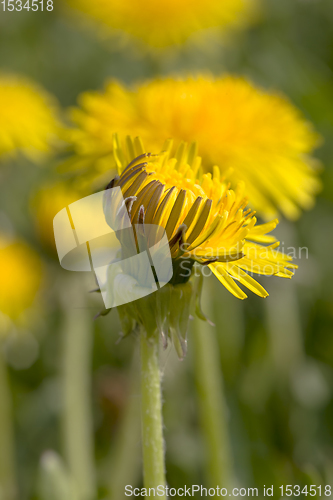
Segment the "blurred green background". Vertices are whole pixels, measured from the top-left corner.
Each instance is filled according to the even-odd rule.
[[[80,91],[101,89],[106,78],[111,77],[130,83],[159,75],[208,71],[218,75],[227,72],[248,76],[259,85],[284,92],[313,124],[325,140],[317,155],[323,164],[323,189],[312,212],[304,213],[297,223],[281,222],[276,234],[288,245],[309,247],[309,258],[298,261],[299,267],[294,280],[261,280],[271,296],[264,302],[253,295],[241,303],[210,277],[204,286],[213,289],[214,302],[210,305],[217,326],[207,328],[207,334],[217,335],[228,411],[228,421],[237,485],[248,487],[289,484],[333,484],[333,331],[333,271],[332,260],[333,238],[333,139],[333,0],[267,0],[262,2],[262,13],[257,23],[227,43],[199,50],[186,46],[156,64],[156,58],[133,47],[99,40],[93,30],[86,30],[68,16],[59,1],[52,12],[0,12],[0,70],[30,76],[56,97],[63,109],[75,104]],[[8,369],[15,437],[15,452],[20,491],[18,498],[33,500],[53,497],[43,495],[41,460],[50,449],[66,459],[63,426],[64,404],[75,404],[63,390],[65,337],[69,324],[77,326],[77,352],[92,340],[91,400],[93,407],[93,443],[99,498],[108,498],[116,470],[118,447],[130,402],[137,418],[128,424],[133,434],[128,454],[128,484],[141,485],[139,417],[137,405],[139,392],[132,380],[133,353],[137,350],[138,339],[134,336],[117,344],[120,328],[116,312],[92,321],[102,307],[100,299],[87,294],[94,286],[93,277],[74,276],[60,267],[53,242],[47,244],[40,238],[32,199],[45,183],[60,179],[55,158],[38,167],[25,158],[2,161],[0,172],[0,228],[27,240],[43,260],[43,283],[37,299],[34,321],[23,331],[20,327],[4,340],[3,349]],[[194,484],[209,484],[205,472],[206,452],[200,433],[191,336],[189,332],[188,357],[180,363],[170,347],[162,356],[167,477],[172,487]],[[85,311],[85,320],[81,326],[68,314],[69,304]],[[72,301],[73,286],[81,290]]]

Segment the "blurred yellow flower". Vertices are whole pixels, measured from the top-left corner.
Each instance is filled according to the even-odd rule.
[[[247,200],[244,194],[244,185],[240,184],[235,191],[230,189],[221,176],[219,168],[215,166],[213,173],[200,174],[201,158],[197,157],[195,143],[189,149],[184,143],[180,145],[175,157],[171,157],[172,141],[165,143],[165,152],[155,157],[145,153],[145,149],[140,139],[132,141],[129,137],[123,147],[117,137],[114,137],[114,152],[118,168],[119,174],[107,187],[120,187],[132,224],[142,224],[145,234],[144,224],[154,224],[164,227],[168,238],[174,270],[174,274],[171,283],[176,285],[189,279],[194,261],[208,266],[212,272],[227,289],[240,300],[248,297],[238,284],[264,298],[269,294],[249,273],[287,277],[291,277],[296,266],[291,263],[291,258],[276,250],[279,244],[274,237],[267,234],[276,227],[278,220],[259,225],[251,209],[246,210]],[[120,211],[113,213],[111,205],[109,209],[106,198],[105,209],[108,222],[113,228],[113,221],[120,217]],[[147,241],[148,249],[154,242]],[[129,165],[124,167],[131,158]],[[127,244],[128,237],[124,236]]]
[[[1,277],[0,298],[0,312],[9,317],[13,320],[17,320],[22,313],[32,305],[41,282],[42,272],[41,262],[37,254],[24,242],[19,240],[9,241],[0,236],[0,273]]]
[[[119,32],[128,34],[154,47],[160,48],[185,42],[191,35],[214,29],[224,31],[231,27],[241,26],[252,21],[257,0],[208,0],[204,2],[200,0],[161,0],[157,2],[153,0],[96,0],[92,2],[88,0],[66,0],[70,6],[82,12],[103,26],[110,29],[115,33]]]
[[[61,128],[60,122],[58,118],[58,111],[57,106],[53,98],[43,89],[34,83],[24,77],[4,74],[0,74],[0,156],[16,154],[19,151],[34,161],[38,161],[46,154],[52,152],[59,142],[59,136]]]
[[[65,207],[84,196],[90,194],[90,193],[79,190],[70,184],[63,182],[56,182],[58,183],[44,185],[40,187],[37,193],[35,193],[31,200],[31,207],[36,223],[36,230],[40,241],[55,252],[56,251],[53,228],[53,220],[56,214]]]
[[[203,77],[176,80],[171,78],[154,80],[140,85],[133,89],[128,89],[113,81],[108,83],[104,92],[88,92],[81,95],[79,101],[80,107],[73,110],[71,115],[76,127],[69,135],[78,155],[108,155],[112,149],[112,136],[116,131],[122,139],[128,135],[137,135],[142,137],[148,151],[155,152],[160,150],[164,140],[169,137],[189,142],[197,141],[206,166],[211,170],[216,163],[235,186],[238,181],[245,181],[247,194],[252,204],[266,219],[276,216],[279,210],[292,220],[300,216],[300,208],[309,209],[313,204],[315,195],[320,188],[315,160],[310,154],[319,141],[319,137],[297,109],[284,97],[278,94],[265,92],[244,79],[228,76],[219,78]]]

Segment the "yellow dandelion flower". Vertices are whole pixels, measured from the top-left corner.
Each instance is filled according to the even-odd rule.
[[[223,180],[219,168],[215,166],[213,173],[200,174],[201,160],[196,154],[195,143],[189,148],[182,142],[174,158],[170,156],[172,142],[165,143],[165,152],[156,157],[146,154],[142,143],[138,138],[133,142],[128,138],[127,147],[121,147],[119,140],[114,137],[114,153],[120,174],[108,186],[121,188],[127,209],[133,224],[155,224],[165,228],[173,261],[174,273],[172,284],[176,285],[189,279],[194,262],[208,266],[221,283],[234,295],[240,299],[247,297],[240,285],[262,297],[266,297],[268,293],[251,275],[252,273],[285,277],[292,277],[294,267],[290,258],[277,251],[278,243],[273,236],[267,234],[275,228],[277,220],[259,226],[253,211],[246,208],[247,200],[244,194],[244,185],[240,184],[234,192]],[[138,155],[124,170],[125,163]]]
[[[41,282],[42,271],[39,257],[26,243],[19,240],[9,241],[0,236],[0,273],[1,277],[0,300],[0,312],[8,316],[13,320],[17,320],[22,313],[32,305]]]
[[[59,137],[61,126],[57,116],[58,114],[57,106],[53,98],[44,90],[32,82],[25,78],[17,76],[0,74],[0,124],[1,128],[0,139],[0,156],[9,156],[15,154],[19,151],[35,161],[54,150],[59,141]]]
[[[66,0],[69,5],[98,22],[100,26],[113,31],[127,34],[136,38],[151,46],[160,48],[185,42],[191,35],[213,29],[225,32],[228,28],[242,26],[251,22],[254,16],[254,10],[257,3],[255,0],[208,0],[204,3],[200,0],[185,0],[181,2],[174,0],[161,0],[157,3],[153,0],[96,0],[92,3],[88,0]]]
[[[109,155],[112,148],[112,136],[116,131],[122,139],[127,135],[137,134],[142,138],[149,151],[159,151],[165,139],[169,137],[187,142],[196,141],[200,146],[205,166],[211,171],[216,163],[235,186],[240,181],[245,181],[247,194],[254,208],[267,219],[275,217],[279,210],[290,219],[298,218],[301,209],[309,209],[313,204],[315,195],[320,187],[315,160],[311,156],[312,149],[318,144],[318,136],[293,105],[285,98],[278,94],[265,92],[244,79],[228,76],[216,79],[208,77],[188,78],[184,80],[164,79],[148,82],[130,90],[115,82],[110,82],[103,93],[87,92],[80,96],[80,107],[72,110],[72,118],[77,127],[70,134],[70,139],[74,144],[78,155]]]

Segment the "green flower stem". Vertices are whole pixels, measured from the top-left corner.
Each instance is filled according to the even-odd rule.
[[[93,427],[91,411],[91,356],[93,336],[93,320],[84,308],[76,309],[70,306],[64,310],[65,320],[63,335],[63,371],[62,382],[64,402],[62,417],[63,442],[67,464],[72,478],[77,486],[79,500],[90,500],[96,497],[94,466],[93,435]]]
[[[137,375],[138,367],[138,358],[134,355],[134,361],[130,377],[131,377],[130,392],[124,416],[112,451],[112,455],[111,459],[108,463],[107,471],[110,494],[108,498],[115,500],[123,498],[126,485],[136,485],[140,478],[141,470],[141,457],[140,436],[141,431],[140,426],[140,401],[139,392],[140,394],[139,381]]]
[[[14,500],[17,496],[14,459],[14,436],[11,412],[11,398],[6,365],[3,355],[1,343],[0,346],[0,500]]]
[[[194,356],[194,366],[198,396],[199,410],[202,428],[206,444],[207,456],[207,477],[209,481],[209,486],[214,487],[218,486],[227,488],[232,485],[232,462],[227,419],[227,410],[224,397],[222,371],[221,371],[219,355],[219,347],[216,337],[217,331],[206,322],[195,318],[193,322],[192,337],[189,341],[193,342]],[[203,310],[210,316],[207,300]],[[205,290],[204,298],[209,292],[209,290]]]
[[[143,331],[141,333],[141,404],[142,426],[143,459],[144,475],[144,484],[145,488],[155,488],[159,485],[165,485],[164,447],[162,427],[162,412],[161,389],[159,358],[159,339],[158,335],[151,336],[148,341]],[[165,500],[165,496],[161,497]]]

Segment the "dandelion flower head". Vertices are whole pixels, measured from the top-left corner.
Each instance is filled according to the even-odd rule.
[[[202,265],[207,265],[224,286],[236,297],[243,299],[247,296],[239,284],[262,297],[267,297],[267,292],[250,274],[276,275],[283,277],[292,277],[294,267],[290,258],[277,251],[278,243],[273,236],[267,234],[275,228],[277,220],[259,226],[252,210],[246,208],[247,200],[244,194],[244,185],[240,183],[234,192],[225,182],[218,167],[214,167],[213,174],[201,172],[201,159],[197,156],[195,143],[188,147],[185,143],[181,143],[174,158],[171,156],[172,144],[169,140],[165,145],[165,152],[155,157],[145,153],[145,149],[141,140],[127,138],[127,145],[121,145],[119,138],[114,137],[114,148],[119,174],[108,187],[121,187],[127,210],[133,223],[158,225],[165,228],[175,269],[181,259],[187,259],[190,265],[196,262]],[[177,284],[178,277],[174,276],[174,283]],[[133,160],[124,168],[129,159]]]

